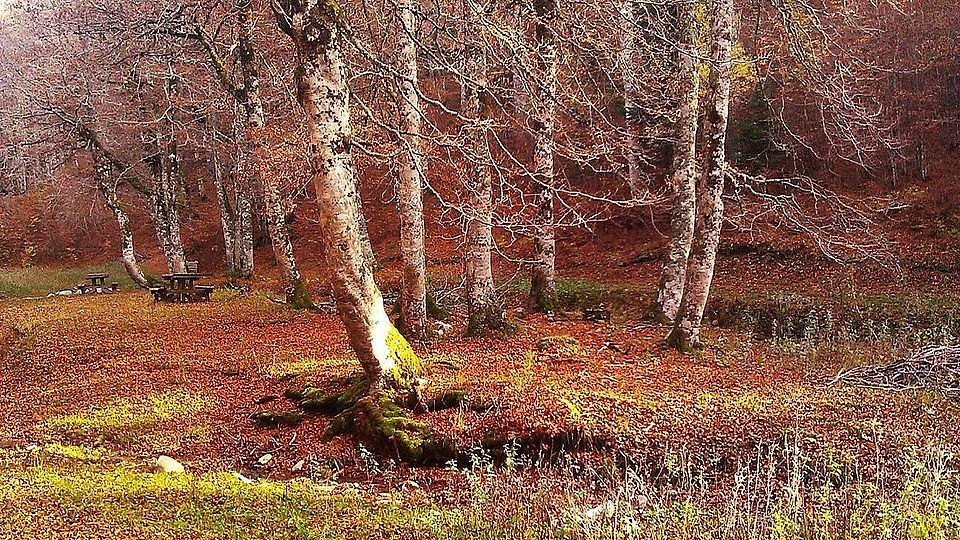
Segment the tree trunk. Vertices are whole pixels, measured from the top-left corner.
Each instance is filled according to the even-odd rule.
[[[174,140],[163,142],[157,132],[148,136],[147,147],[151,154],[148,159],[152,176],[149,210],[155,226],[157,236],[167,264],[168,271],[172,273],[184,273],[186,268],[184,251],[180,234],[180,225],[177,200],[179,185],[178,179],[179,173],[176,144]]]
[[[234,254],[235,272],[238,277],[248,279],[253,276],[254,268],[253,206],[250,190],[249,182],[242,179],[238,175],[234,177],[236,208],[234,224],[235,228]]]
[[[251,0],[238,0],[238,55],[243,84],[235,92],[245,112],[246,137],[252,146],[254,177],[258,180],[262,192],[268,232],[276,261],[281,270],[281,279],[287,303],[295,308],[313,307],[313,303],[297,265],[278,186],[275,178],[264,169],[266,149],[264,143],[265,114],[260,93],[259,73],[253,40],[254,34],[254,25]]]
[[[535,82],[537,101],[533,122],[535,143],[534,168],[534,181],[537,192],[535,203],[537,207],[534,243],[534,262],[531,269],[531,287],[528,302],[528,312],[552,312],[556,306],[555,260],[554,187],[554,155],[553,151],[556,102],[556,84],[557,72],[555,35],[550,25],[556,16],[556,0],[535,0],[534,4],[537,20],[535,30],[537,64],[541,79]]]
[[[311,154],[308,166],[315,183],[319,209],[324,255],[331,274],[333,290],[341,318],[347,330],[350,343],[369,379],[371,393],[382,389],[407,390],[413,386],[423,367],[407,342],[391,323],[384,308],[383,298],[374,281],[373,268],[364,254],[364,237],[359,222],[362,214],[356,192],[357,186],[351,154],[352,137],[349,114],[349,91],[344,63],[341,55],[337,6],[324,0],[278,0],[272,3],[280,29],[292,38],[297,52],[296,80],[298,100],[306,115]]]
[[[697,55],[695,39],[696,25],[695,5],[683,2],[678,8],[677,20],[679,33],[677,41],[680,50],[677,56],[677,79],[679,91],[676,127],[676,138],[670,183],[671,195],[671,227],[667,258],[662,269],[658,293],[654,309],[656,317],[663,322],[671,323],[675,320],[683,294],[688,260],[696,222],[696,193],[697,171],[696,148],[699,102],[699,81]]]
[[[626,137],[626,149],[628,170],[627,181],[631,197],[636,198],[642,197],[645,191],[642,178],[640,136],[640,114],[638,98],[639,87],[638,80],[644,70],[638,48],[639,41],[637,35],[639,28],[638,22],[640,5],[638,0],[624,0],[621,9],[621,74],[624,91],[624,110]]]
[[[224,181],[220,163],[215,150],[211,150],[208,160],[208,168],[214,184],[220,216],[224,245],[225,261],[228,273],[236,276],[237,268],[237,233],[236,214],[229,197]]]
[[[488,163],[489,153],[483,120],[487,113],[484,101],[484,94],[487,81],[487,62],[484,51],[470,43],[471,24],[476,18],[481,7],[472,0],[464,0],[464,79],[461,83],[461,113],[471,123],[465,127],[468,157],[468,172],[464,182],[466,193],[466,228],[464,262],[467,303],[469,320],[466,334],[476,335],[486,328],[501,329],[504,324],[503,314],[496,302],[491,259],[492,233],[492,176]]]
[[[700,329],[713,277],[723,218],[723,204],[722,197],[725,168],[725,142],[731,84],[731,64],[733,41],[733,22],[734,12],[732,0],[713,0],[711,61],[712,65],[705,126],[706,158],[705,170],[699,177],[697,189],[698,197],[696,227],[687,270],[686,284],[676,320],[668,342],[685,352],[700,346]]]
[[[94,171],[97,186],[107,205],[114,215],[117,222],[121,241],[121,260],[128,274],[135,284],[142,288],[148,288],[149,284],[138,264],[135,253],[133,237],[128,216],[121,206],[117,192],[117,184],[111,173],[112,167],[103,150],[95,143],[88,143],[93,157]]]
[[[418,92],[418,67],[416,41],[417,23],[413,0],[400,0],[398,7],[402,27],[400,32],[403,81],[400,85],[400,102],[404,150],[398,180],[398,203],[400,223],[400,247],[402,263],[402,279],[400,297],[401,327],[407,337],[414,339],[424,339],[427,333],[424,226],[422,191],[425,162],[421,146],[421,115]]]

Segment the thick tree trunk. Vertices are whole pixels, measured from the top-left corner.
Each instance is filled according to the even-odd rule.
[[[405,390],[413,386],[423,367],[407,342],[391,323],[385,310],[382,296],[374,281],[373,268],[364,254],[364,236],[359,225],[361,213],[351,153],[352,136],[349,115],[349,93],[344,62],[341,56],[337,6],[324,0],[278,0],[273,4],[279,27],[293,39],[297,53],[296,78],[299,102],[306,114],[311,154],[309,166],[316,186],[325,259],[332,275],[332,286],[341,318],[347,330],[350,342],[369,379],[371,392],[384,389]]]
[[[417,24],[413,0],[400,0],[398,6],[401,25],[400,37],[403,80],[400,85],[400,103],[404,150],[398,180],[398,204],[400,223],[400,247],[402,263],[402,280],[400,296],[401,327],[407,337],[414,339],[424,339],[427,333],[424,227],[422,192],[425,162],[421,146],[421,115],[418,92],[418,66],[416,40]]]
[[[696,23],[695,4],[685,2],[678,6],[677,18],[679,33],[677,41],[679,50],[677,59],[678,105],[675,129],[677,139],[674,150],[670,183],[671,195],[671,228],[667,256],[662,269],[658,293],[654,309],[656,317],[663,322],[671,323],[675,320],[683,294],[688,259],[695,228],[696,214],[696,193],[697,171],[696,146],[699,104],[699,81],[697,55],[695,39]]]
[[[169,273],[182,273],[186,271],[185,257],[180,232],[180,224],[177,199],[179,188],[179,166],[175,141],[161,141],[159,134],[151,134],[146,146],[151,153],[148,159],[151,168],[152,180],[149,208],[155,227],[158,240],[164,255]]]
[[[531,270],[531,286],[528,302],[528,312],[552,312],[556,306],[555,259],[556,248],[554,216],[554,154],[553,150],[556,101],[556,82],[557,72],[555,36],[551,25],[556,15],[556,0],[534,0],[534,7],[537,18],[535,33],[537,62],[540,79],[535,84],[537,100],[533,121],[535,143],[534,168],[537,213],[535,222],[534,259]]]
[[[117,222],[121,241],[121,260],[129,276],[138,287],[147,288],[149,284],[138,264],[135,253],[134,244],[129,217],[121,206],[117,192],[117,184],[111,173],[112,168],[103,150],[92,142],[91,149],[97,186],[107,205],[114,215]]]
[[[641,165],[639,91],[638,79],[644,71],[639,51],[639,41],[637,35],[639,28],[638,23],[640,6],[638,0],[624,0],[621,9],[621,74],[624,91],[624,110],[626,135],[627,181],[631,197],[636,198],[642,197],[645,190],[643,183]]]
[[[712,65],[705,126],[706,156],[705,170],[699,177],[697,189],[698,197],[696,228],[687,270],[686,284],[676,320],[668,341],[685,352],[700,346],[700,329],[713,277],[723,218],[723,204],[722,197],[725,168],[725,142],[731,84],[731,64],[733,41],[733,22],[734,12],[732,0],[713,0],[711,61]]]
[[[475,20],[481,7],[472,0],[464,0],[464,70],[465,78],[461,83],[461,114],[471,122],[466,128],[466,139],[467,152],[472,154],[467,165],[468,172],[464,182],[466,193],[466,228],[464,262],[467,303],[469,320],[467,335],[479,334],[484,328],[501,329],[504,325],[503,313],[496,301],[491,259],[492,235],[492,175],[488,164],[489,154],[485,128],[482,123],[487,112],[484,103],[487,80],[487,61],[483,50],[469,43],[471,22]]]

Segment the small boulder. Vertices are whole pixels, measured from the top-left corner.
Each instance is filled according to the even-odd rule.
[[[269,465],[273,458],[272,454],[268,453],[260,457],[257,461],[257,463],[261,466],[265,466]]]
[[[176,460],[168,456],[160,456],[157,460],[156,466],[158,470],[165,473],[178,474],[184,473],[184,466]]]

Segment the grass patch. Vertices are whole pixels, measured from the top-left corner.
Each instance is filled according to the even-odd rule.
[[[78,441],[109,441],[127,444],[137,441],[164,422],[177,418],[196,415],[211,406],[208,400],[180,391],[157,395],[139,400],[119,399],[107,406],[83,412],[51,418],[41,423],[41,427],[55,435]]]
[[[0,268],[0,299],[11,298],[40,297],[56,291],[74,288],[78,284],[86,281],[85,274],[90,273],[108,273],[107,284],[116,281],[123,290],[132,290],[137,288],[126,272],[122,264],[114,264],[90,266],[79,268],[50,268],[42,267]]]

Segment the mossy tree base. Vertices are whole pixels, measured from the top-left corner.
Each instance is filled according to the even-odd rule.
[[[439,439],[427,424],[409,418],[404,410],[386,392],[375,392],[361,398],[353,406],[334,417],[328,430],[328,435],[354,434],[375,445],[392,450],[401,461],[417,464],[440,463],[455,456],[456,452],[450,444]]]
[[[304,310],[302,309],[314,310],[318,309],[311,297],[305,285],[302,281],[298,281],[290,286],[286,292],[286,301],[289,306],[296,310]]]
[[[515,326],[507,320],[502,308],[498,306],[492,305],[476,312],[470,315],[465,334],[468,337],[473,337],[481,335],[486,330],[505,333],[515,331]]]

